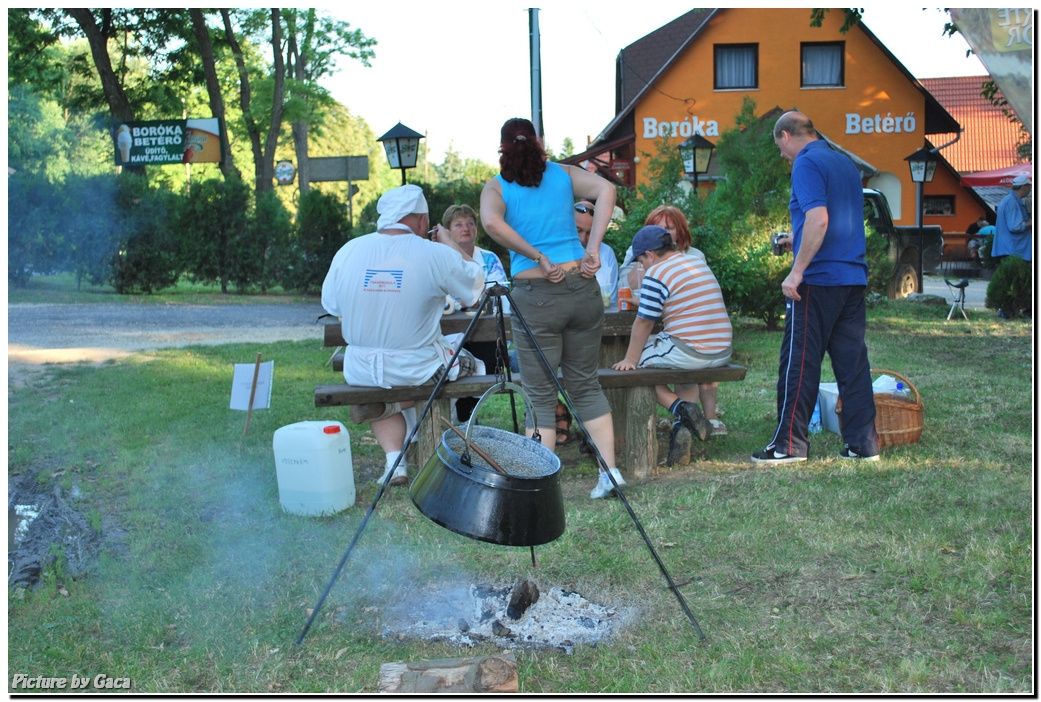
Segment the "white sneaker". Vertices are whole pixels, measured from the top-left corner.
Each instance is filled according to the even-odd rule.
[[[391,467],[387,467],[382,477],[375,481],[378,484],[382,484],[390,475],[389,486],[398,486],[407,484],[408,480],[407,471],[407,467],[402,461],[394,471],[391,477]]]
[[[612,483],[606,472],[600,471],[597,485],[593,489],[590,494],[591,499],[600,499],[608,496],[615,491],[615,487]],[[612,476],[619,487],[624,486],[626,482],[616,467],[609,470]]]
[[[709,419],[712,428],[711,429],[710,436],[723,436],[727,435],[727,427],[719,419]]]

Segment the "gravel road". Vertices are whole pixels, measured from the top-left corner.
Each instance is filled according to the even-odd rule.
[[[98,362],[159,348],[246,342],[266,343],[285,340],[323,339],[323,325],[316,320],[324,311],[318,301],[305,304],[239,304],[235,305],[83,303],[79,304],[19,303],[8,305],[8,360],[10,364],[32,364],[85,361]],[[967,310],[982,310],[987,282],[973,278],[967,291]],[[949,293],[940,276],[926,276],[925,292],[949,299]]]
[[[242,304],[236,305],[83,303],[79,304],[21,303],[8,305],[8,363],[39,363],[85,361],[102,361],[142,351],[191,345],[212,345],[252,341],[260,343],[287,340],[323,339],[323,323],[316,321],[325,312],[317,301],[305,304]]]

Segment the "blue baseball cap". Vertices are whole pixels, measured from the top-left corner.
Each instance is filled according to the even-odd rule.
[[[634,237],[632,244],[632,255],[634,259],[647,252],[659,249],[672,243],[671,235],[662,227],[654,225],[650,225],[642,228]]]

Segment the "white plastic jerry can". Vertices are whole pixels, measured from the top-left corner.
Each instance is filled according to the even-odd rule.
[[[282,427],[274,432],[273,444],[280,503],[285,512],[307,516],[319,516],[333,514],[354,505],[356,496],[349,434],[342,423],[334,421],[303,421]]]

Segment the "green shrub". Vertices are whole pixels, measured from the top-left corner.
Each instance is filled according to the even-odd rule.
[[[351,228],[346,216],[345,206],[335,195],[313,189],[300,195],[295,235],[288,249],[288,259],[282,274],[283,286],[287,289],[297,290],[303,293],[310,293],[319,291],[335,254],[343,244],[351,238]]]
[[[785,300],[779,286],[791,269],[792,255],[773,256],[770,251],[770,238],[773,233],[790,231],[788,207],[790,185],[787,165],[780,156],[772,138],[772,121],[755,114],[755,102],[746,98],[732,128],[721,133],[713,158],[727,178],[716,182],[715,188],[703,203],[703,224],[692,231],[696,246],[704,251],[719,281],[729,311],[762,320],[770,330],[777,328],[784,314]]]
[[[261,267],[254,282],[259,285],[262,293],[266,293],[268,289],[281,283],[289,258],[289,249],[293,227],[290,214],[276,193],[268,191],[258,195],[254,215],[250,220],[249,225],[251,233],[248,239],[249,246]]]
[[[992,275],[987,287],[985,306],[990,309],[999,309],[1014,317],[1021,311],[1031,309],[1033,286],[1031,263],[1015,256],[1007,256],[1000,263]]]
[[[237,179],[227,180],[215,178],[193,184],[178,217],[177,227],[181,237],[181,254],[190,278],[195,282],[220,284],[222,292],[227,293],[229,285],[233,283],[241,290],[258,280],[261,266],[250,238],[252,231],[249,216],[252,200],[249,187]]]
[[[10,284],[21,287],[27,285],[34,272],[42,273],[51,272],[61,244],[58,234],[61,206],[59,189],[49,183],[44,176],[18,173],[8,177],[8,279]]]
[[[869,269],[868,280],[868,291],[887,296],[889,283],[894,271],[894,265],[888,256],[888,241],[884,236],[877,234],[867,221],[865,221],[866,243],[866,257]]]
[[[181,261],[173,214],[181,207],[181,198],[167,189],[150,189],[144,179],[124,176],[117,179],[116,203],[122,224],[117,247],[108,257],[108,267],[92,273],[92,281],[99,284],[108,280],[119,294],[138,292],[150,293],[172,286],[180,278]]]

